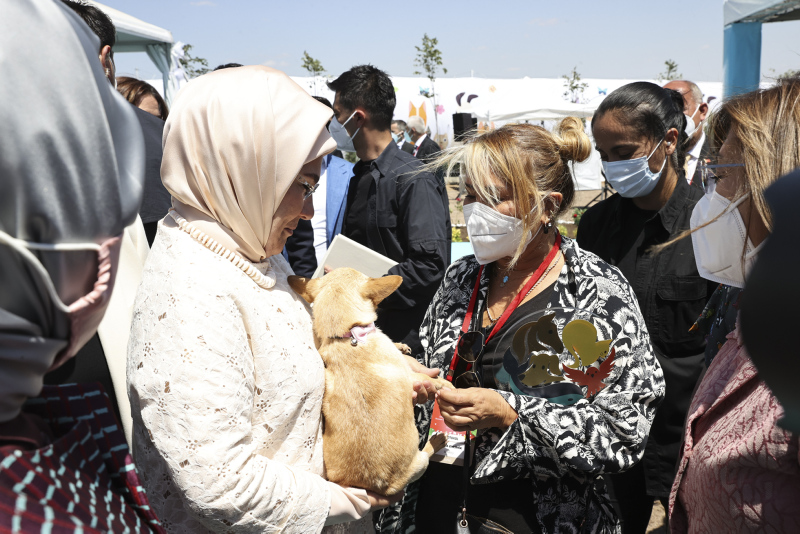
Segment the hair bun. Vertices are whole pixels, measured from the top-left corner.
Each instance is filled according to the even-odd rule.
[[[559,154],[562,160],[580,162],[584,161],[590,157],[592,150],[592,144],[585,132],[582,120],[576,117],[566,117],[556,126],[556,132],[559,137]]]

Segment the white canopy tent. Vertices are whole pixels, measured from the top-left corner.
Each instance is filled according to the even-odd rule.
[[[424,95],[431,92],[431,84],[426,77],[392,77],[396,98],[394,119],[406,120],[413,115],[421,116],[431,131],[433,138],[443,147],[453,142],[453,127],[452,114],[457,113],[470,113],[478,119],[478,129],[492,129],[508,123],[533,122],[551,128],[555,121],[571,116],[590,118],[607,94],[626,84],[638,80],[612,79],[585,79],[586,87],[581,96],[582,103],[573,103],[564,98],[564,80],[560,78],[533,78],[503,79],[469,78],[439,78],[435,82],[436,102]],[[601,188],[600,155],[594,151],[587,162],[575,164],[574,173],[577,190],[597,190]],[[292,77],[295,81],[313,95],[323,96],[333,101],[334,94],[327,89],[324,78]],[[696,82],[704,93],[704,98],[713,107],[722,95],[722,84],[718,82]],[[588,124],[586,132],[592,135]]]
[[[592,116],[597,106],[592,104],[578,104],[570,102],[531,103],[526,106],[522,106],[512,101],[506,101],[492,107],[482,107],[475,110],[474,114],[478,120],[485,121],[519,122],[538,121],[557,121],[569,116],[587,118]]]
[[[491,123],[542,121],[555,121],[571,116],[582,118],[590,118],[603,98],[596,98],[586,103],[575,103],[566,99],[564,95],[563,79],[537,79],[523,78],[516,80],[502,80],[502,90],[489,93],[482,99],[476,99],[472,113],[480,121]]]
[[[178,68],[176,56],[183,50],[173,52],[173,37],[170,31],[143,21],[128,14],[95,1],[88,0],[109,16],[116,27],[116,43],[113,49],[114,53],[139,52],[145,52],[162,74],[163,86],[163,95],[166,101],[170,103],[181,82],[182,70]]]

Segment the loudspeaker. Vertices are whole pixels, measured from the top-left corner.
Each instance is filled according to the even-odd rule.
[[[477,127],[477,119],[473,117],[470,113],[454,113],[452,116],[454,132],[454,139],[457,141],[461,141],[464,136]]]

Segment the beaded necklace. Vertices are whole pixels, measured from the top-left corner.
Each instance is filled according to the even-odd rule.
[[[181,230],[187,233],[194,239],[214,253],[230,261],[238,268],[246,274],[260,287],[264,289],[271,289],[275,284],[275,280],[266,276],[254,267],[252,263],[246,260],[238,254],[229,250],[225,247],[217,242],[212,238],[195,227],[173,209],[170,209],[169,214]]]

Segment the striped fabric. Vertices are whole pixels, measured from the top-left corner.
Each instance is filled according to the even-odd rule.
[[[50,427],[55,437],[49,445],[33,450],[14,450],[3,455],[0,461],[0,532],[46,532],[50,533],[95,532],[165,532],[150,507],[137,474],[124,436],[113,414],[109,399],[98,384],[63,386],[46,386],[39,397],[30,399],[25,406],[25,413],[42,418]]]

